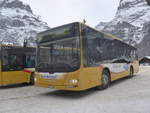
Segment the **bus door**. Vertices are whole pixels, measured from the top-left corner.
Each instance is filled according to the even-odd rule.
[[[84,74],[85,72],[87,77],[86,78],[88,79],[90,87],[91,86],[98,85],[100,80],[97,78],[99,78],[101,73],[99,72],[101,71],[100,68],[100,63],[99,63],[101,59],[100,57],[101,55],[99,51],[96,49],[100,46],[98,42],[100,42],[99,40],[102,38],[97,38],[92,31],[90,32],[91,31],[86,32],[88,31],[84,31],[83,38],[83,60],[84,70]],[[94,35],[91,35],[92,34]]]
[[[4,52],[2,60],[2,72],[3,84],[5,85],[9,84],[13,84],[25,82],[27,81],[27,79],[23,70],[24,69],[23,56],[24,55],[16,54],[8,54],[10,53],[6,54]]]

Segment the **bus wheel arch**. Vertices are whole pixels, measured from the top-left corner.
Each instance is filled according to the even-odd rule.
[[[134,69],[132,65],[130,67],[129,73],[129,77],[133,77],[134,75]]]
[[[96,89],[100,90],[105,89],[107,89],[109,86],[111,82],[111,74],[109,68],[104,68],[101,74],[101,80],[100,78],[101,84],[101,85],[96,87]]]
[[[105,67],[107,68],[104,68],[102,72],[106,70],[107,71],[108,71],[110,79],[111,81],[111,73],[109,69],[110,68]]]

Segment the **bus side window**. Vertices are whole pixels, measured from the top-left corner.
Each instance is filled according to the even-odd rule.
[[[35,66],[35,56],[26,56],[26,64],[25,62],[26,66],[24,67],[29,68],[34,68]]]
[[[87,55],[88,60],[87,58],[88,62],[87,60],[88,63],[88,66],[92,66],[96,61],[96,55],[97,57],[96,52],[96,45],[95,47],[96,43],[93,43],[96,41],[93,39],[88,39],[87,44],[88,42],[88,46],[87,50],[88,48]]]
[[[84,55],[84,59],[83,57],[84,62],[84,66],[87,67],[91,67],[97,65],[95,64],[101,60],[100,56],[101,58],[101,50],[99,49],[101,49],[99,45],[100,44],[99,41],[100,41],[99,38],[96,38],[89,35],[89,36],[86,37],[88,38],[84,38],[83,43],[83,48],[84,52],[83,50]]]
[[[24,66],[23,65],[23,59],[22,55],[18,55],[8,54],[9,55],[4,55],[3,58],[3,71],[9,71],[22,70]]]
[[[88,65],[88,57],[87,57],[88,55],[87,50],[88,52],[87,46],[88,48],[87,44],[88,46],[87,41],[87,40],[86,36],[85,31],[81,34],[83,34],[83,63],[84,67],[87,67]]]

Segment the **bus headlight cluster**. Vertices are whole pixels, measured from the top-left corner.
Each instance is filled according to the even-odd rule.
[[[37,82],[37,78],[35,76],[34,81]]]
[[[78,82],[78,80],[76,79],[72,79],[74,80],[69,80],[70,83],[77,84]]]

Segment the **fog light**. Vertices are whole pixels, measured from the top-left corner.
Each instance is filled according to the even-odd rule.
[[[77,84],[78,82],[78,80],[74,79],[73,80],[69,80],[70,83]]]

